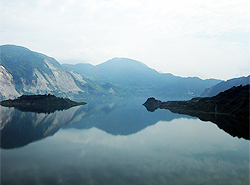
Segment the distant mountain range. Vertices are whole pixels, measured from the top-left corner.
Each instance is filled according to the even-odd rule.
[[[209,88],[205,89],[205,91],[200,95],[203,97],[211,97],[216,95],[219,94],[219,93],[231,88],[234,86],[238,86],[240,85],[244,86],[248,84],[250,84],[250,75],[246,77],[243,77],[230,79],[226,81],[223,81]]]
[[[144,64],[138,61],[126,58],[114,58],[96,66],[89,64],[83,63],[74,65],[66,64],[61,65],[66,69],[73,71],[94,81],[109,82],[114,85],[125,90],[130,94],[134,96],[146,97],[153,96],[166,99],[170,98],[181,99],[192,98],[190,97],[198,96],[207,88],[212,86],[222,81],[213,79],[203,80],[199,78],[195,77],[182,78],[182,77],[175,76],[169,73],[160,73],[155,70],[150,68]]]

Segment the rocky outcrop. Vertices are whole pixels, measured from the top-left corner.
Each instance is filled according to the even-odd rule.
[[[17,92],[13,83],[13,76],[3,67],[5,66],[0,65],[0,99],[7,99],[11,98],[12,99],[19,96],[21,95]]]
[[[146,102],[143,104],[147,109],[148,111],[153,112],[157,109],[160,108],[161,105],[163,105],[163,102],[159,100],[154,99],[156,98],[150,97],[152,98],[148,98]]]

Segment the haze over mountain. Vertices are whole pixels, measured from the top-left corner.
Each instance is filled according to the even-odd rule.
[[[211,79],[203,80],[197,77],[192,77],[184,78],[173,75],[169,73],[160,73],[155,70],[150,68],[144,64],[138,61],[126,58],[114,58],[101,64],[94,66],[90,64],[82,63],[73,65],[71,64],[63,64],[66,70],[71,70],[84,76],[94,81],[109,82],[116,86],[124,89],[131,94],[138,96],[153,96],[163,98],[175,98],[180,99],[185,98],[189,98],[193,96],[199,96],[205,89],[214,85],[220,82],[220,80]]]
[[[109,83],[97,83],[90,80],[72,71],[67,71],[62,68],[59,62],[52,58],[40,53],[34,52],[26,48],[20,46],[10,45],[4,45],[0,47],[0,52],[1,57],[0,62],[0,74],[1,78],[0,83],[0,99],[14,98],[23,94],[45,94],[49,93],[53,94],[57,96],[67,97],[72,99],[77,98],[85,98],[89,96],[105,96],[115,94],[120,90]]]
[[[246,77],[243,77],[230,79],[226,81],[223,81],[209,88],[205,89],[205,90],[201,95],[201,96],[206,97],[211,97],[216,95],[219,94],[219,93],[231,88],[231,87],[235,86],[244,85],[242,86],[249,84],[250,84],[250,75]]]
[[[101,98],[111,96],[116,96],[123,97],[127,95],[138,97],[146,97],[153,96],[157,98],[166,99],[170,98],[179,99],[188,99],[195,96],[199,96],[204,90],[222,81],[211,79],[203,80],[197,77],[192,77],[184,78],[173,75],[169,73],[160,73],[155,70],[150,68],[141,62],[126,58],[114,58],[96,66],[87,63],[73,65],[67,64],[60,65],[55,59],[40,53],[34,52],[24,47],[12,45],[2,45],[1,50],[0,70],[1,78],[0,99],[14,98],[23,94],[46,94],[50,93],[60,97],[65,97],[73,99],[82,99],[98,97]]]

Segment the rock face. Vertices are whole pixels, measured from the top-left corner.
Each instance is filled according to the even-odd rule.
[[[23,87],[22,91],[25,92],[43,94],[48,93],[52,93],[56,91],[60,93],[64,93],[66,94],[70,92],[74,93],[72,94],[77,94],[81,92],[85,92],[77,86],[73,77],[70,73],[64,70],[54,66],[51,62],[45,59],[44,62],[45,64],[51,72],[51,74],[45,73],[47,72],[41,71],[41,72],[36,68],[33,69],[33,76],[31,76],[35,79],[31,81],[31,83],[27,82],[27,79],[22,79]]]
[[[14,98],[18,96],[20,96],[21,95],[17,92],[13,83],[13,76],[2,66],[0,66],[0,99],[3,99]]]

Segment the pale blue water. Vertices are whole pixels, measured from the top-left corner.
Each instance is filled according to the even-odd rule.
[[[249,141],[232,136],[217,127],[217,125],[184,115],[174,114],[167,110],[157,110],[153,113],[148,111],[140,104],[119,104],[112,103],[104,105],[85,105],[81,107],[74,107],[65,111],[60,111],[50,114],[40,114],[20,111],[1,107],[2,134],[1,138],[4,142],[4,147],[12,149],[1,149],[1,184],[129,184],[245,184],[249,184]],[[31,142],[26,138],[27,143],[23,146],[17,146],[26,141],[20,141],[22,136],[26,134],[25,130],[13,131],[14,127],[20,124],[29,125],[26,130],[29,136],[36,128],[36,133],[42,132],[43,139],[39,138]],[[8,124],[12,126],[4,133],[4,129],[8,128]],[[11,136],[18,139],[7,139]],[[14,137],[10,132],[15,133]]]

